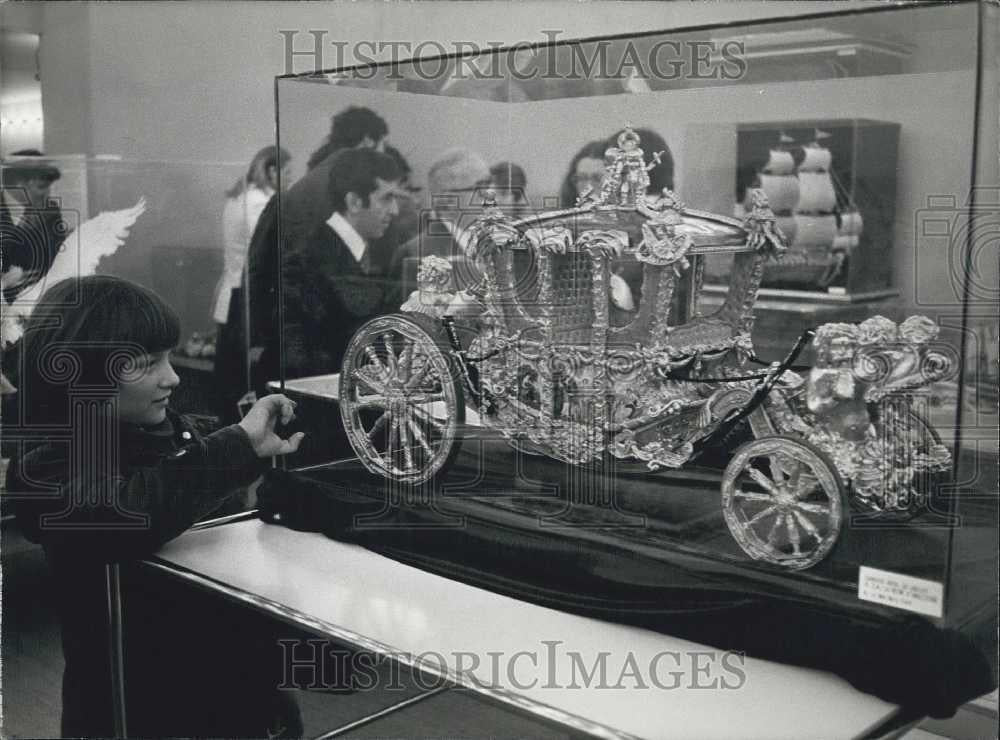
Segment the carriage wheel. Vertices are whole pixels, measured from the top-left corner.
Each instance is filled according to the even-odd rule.
[[[340,411],[349,441],[367,470],[393,480],[410,484],[424,483],[444,470],[457,453],[461,442],[458,432],[465,419],[464,395],[460,379],[443,329],[437,321],[423,315],[406,313],[379,317],[366,323],[355,333],[345,353],[340,382]]]
[[[793,570],[806,569],[821,561],[832,549],[838,538],[844,511],[844,487],[832,462],[822,451],[804,440],[791,436],[775,435],[754,440],[739,448],[724,472],[721,489],[723,512],[732,536],[750,557]]]

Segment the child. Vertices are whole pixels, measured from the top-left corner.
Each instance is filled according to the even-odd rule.
[[[276,423],[287,424],[294,418],[294,403],[280,394],[260,399],[241,422],[203,437],[186,419],[169,408],[169,397],[179,382],[168,357],[179,338],[180,324],[175,312],[150,290],[108,275],[60,281],[46,291],[26,328],[18,394],[21,406],[20,454],[10,467],[7,487],[24,534],[42,544],[53,576],[64,654],[62,736],[111,736],[113,732],[108,620],[108,565],[147,556],[224,503],[236,487],[248,485],[264,471],[269,457],[296,451],[303,437],[301,432],[283,440],[275,431]],[[129,734],[139,730],[142,717],[129,717]],[[126,626],[140,614],[126,603]],[[126,696],[142,694],[142,687],[126,688]],[[246,732],[263,736],[267,726],[262,726]],[[254,696],[241,698],[252,708]],[[259,680],[256,687],[277,685]],[[185,711],[174,705],[173,717]]]

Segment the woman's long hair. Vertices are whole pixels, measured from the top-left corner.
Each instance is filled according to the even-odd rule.
[[[280,170],[289,162],[291,158],[288,152],[283,148],[279,149],[275,146],[268,146],[258,151],[251,161],[246,175],[238,179],[230,189],[225,192],[227,198],[234,198],[240,195],[246,190],[247,186],[252,185],[262,190],[266,189],[271,186],[268,177],[268,169],[273,166]]]
[[[22,362],[18,390],[25,427],[68,423],[70,393],[75,390],[99,395],[115,393],[123,374],[135,360],[147,354],[165,351],[177,345],[180,335],[180,322],[176,313],[153,291],[123,279],[111,276],[96,275],[63,280],[47,289],[33,311],[22,340]]]
[[[635,128],[635,132],[639,135],[646,163],[650,163],[654,153],[660,152],[660,163],[649,171],[650,184],[649,193],[659,194],[663,188],[674,189],[674,162],[668,146],[662,136],[648,128]],[[620,132],[616,132],[607,139],[592,141],[587,144],[576,153],[570,163],[568,171],[561,184],[559,195],[560,206],[566,208],[575,206],[579,194],[574,180],[576,167],[582,159],[597,159],[603,161],[607,148],[618,146],[617,139]]]
[[[571,161],[567,172],[560,187],[559,200],[561,207],[568,208],[575,206],[577,199],[582,193],[578,192],[575,181],[576,169],[579,162],[584,159],[597,159],[603,161],[605,152],[609,145],[608,140],[596,140],[588,143],[575,154]]]
[[[649,171],[649,193],[659,195],[664,187],[674,191],[674,161],[670,150],[665,140],[661,135],[649,128],[635,128],[634,130],[640,138],[641,146],[644,152],[644,158],[647,164],[651,163],[654,153],[660,152],[660,163]],[[614,137],[617,146],[617,133]]]

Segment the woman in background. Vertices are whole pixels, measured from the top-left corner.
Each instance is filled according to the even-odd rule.
[[[223,212],[224,269],[217,288],[213,316],[217,324],[227,324],[232,290],[240,286],[246,262],[247,253],[251,237],[262,212],[277,189],[279,172],[283,171],[282,180],[287,182],[290,156],[285,150],[270,146],[262,149],[252,159],[247,173],[237,181],[226,193],[227,200]]]
[[[568,171],[562,182],[559,194],[560,206],[564,208],[570,208],[575,206],[579,198],[591,188],[596,195],[600,192],[601,184],[605,170],[604,155],[608,147],[613,145],[607,140],[603,139],[589,142],[576,153],[570,163]]]
[[[574,155],[560,189],[560,206],[564,208],[574,207],[582,196],[589,193],[593,197],[599,196],[605,171],[605,153],[609,148],[618,146],[617,137],[621,131],[616,131],[608,138],[589,142]],[[622,326],[628,324],[634,316],[640,302],[643,276],[642,265],[633,261],[623,261],[613,264],[610,280],[610,321],[612,326]],[[646,164],[653,163],[653,153],[659,153],[659,162],[649,170],[649,185],[646,193],[655,197],[665,188],[674,189],[674,164],[670,150],[662,136],[647,128],[633,129],[639,137]]]
[[[502,161],[490,166],[490,187],[494,190],[498,204],[510,218],[519,218],[525,215],[528,209],[528,202],[526,194],[526,176],[522,167],[515,163],[507,161]]]
[[[669,147],[663,137],[651,129],[647,128],[635,128],[635,133],[640,137],[640,145],[644,152],[644,158],[647,165],[652,162],[654,153],[660,153],[659,163],[648,171],[649,183],[647,194],[654,196],[659,196],[663,188],[674,189],[674,161]],[[613,145],[617,146],[618,131],[610,137],[609,142],[614,141]]]
[[[227,199],[223,212],[224,269],[217,287],[212,317],[217,325],[217,345],[215,361],[216,386],[218,391],[219,405],[216,410],[225,422],[236,419],[236,401],[250,389],[249,368],[248,318],[242,293],[251,238],[262,212],[277,190],[279,179],[286,184],[289,178],[288,167],[291,158],[287,151],[273,146],[262,148],[253,158],[246,175],[240,178],[226,193]]]

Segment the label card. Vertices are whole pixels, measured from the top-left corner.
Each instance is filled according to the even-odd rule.
[[[873,568],[862,566],[859,568],[858,585],[858,598],[864,600],[939,618],[943,616],[943,583],[922,579]]]

